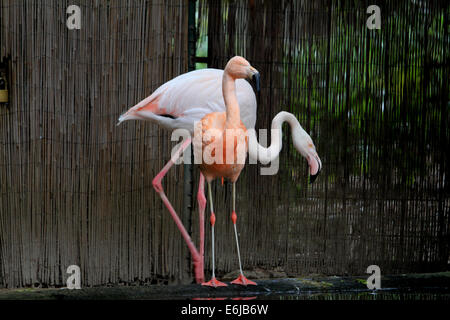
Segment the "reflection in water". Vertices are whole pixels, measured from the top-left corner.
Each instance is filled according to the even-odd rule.
[[[252,300],[257,299],[257,296],[254,296],[250,297],[200,297],[192,298],[192,300],[228,300],[226,299],[235,300]]]
[[[450,292],[448,291],[442,292],[442,290],[432,290],[425,292],[418,292],[410,291],[412,292],[398,291],[366,291],[362,292],[358,291],[354,292],[342,292],[320,293],[289,295],[284,295],[259,297],[257,298],[264,299],[297,300],[403,300],[401,301],[410,300],[426,300],[430,301],[437,300],[450,300]]]
[[[435,289],[423,290],[419,292],[415,291],[402,291],[394,289],[392,290],[364,291],[329,292],[315,293],[307,292],[296,294],[282,294],[278,293],[262,294],[261,295],[248,297],[244,296],[232,297],[234,296],[222,297],[197,297],[191,299],[193,300],[275,300],[398,300],[402,301],[415,300],[431,301],[436,300],[450,300],[450,291],[439,289],[440,290]]]

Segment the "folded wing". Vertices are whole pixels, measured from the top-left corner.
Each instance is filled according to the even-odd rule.
[[[201,120],[206,115],[213,112],[225,112],[225,106],[222,91],[222,82],[223,70],[215,69],[202,69],[183,74],[167,82],[161,86],[149,96],[131,108],[119,118],[119,124],[124,121],[129,120],[145,120],[154,122],[170,130],[181,128],[188,129],[192,134],[194,127],[194,123]],[[240,107],[241,119],[244,124],[247,128],[253,128],[256,121],[256,97],[251,86],[246,80],[238,79],[236,82],[236,93]]]

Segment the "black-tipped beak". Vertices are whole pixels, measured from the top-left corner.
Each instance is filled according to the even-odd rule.
[[[253,82],[255,83],[255,87],[258,94],[260,91],[260,75],[258,71],[257,73],[255,73],[252,77]]]
[[[311,175],[310,178],[310,184],[314,183],[314,182],[319,174],[320,174],[320,169],[315,175]]]
[[[321,163],[322,162],[318,161],[319,165],[319,168],[316,174],[314,175],[310,175],[310,184],[314,183],[314,182],[317,178],[320,173],[322,168]]]

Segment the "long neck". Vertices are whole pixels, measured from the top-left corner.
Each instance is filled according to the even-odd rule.
[[[240,123],[240,111],[239,106],[236,95],[235,79],[230,76],[225,69],[223,76],[222,83],[222,88],[223,96],[226,108],[226,124],[227,126]]]
[[[302,152],[300,142],[308,135],[304,130],[294,115],[284,111],[277,114],[272,121],[271,140],[271,145],[267,148],[259,144],[256,136],[256,132],[254,129],[248,130],[249,136],[249,152],[250,158],[257,160],[264,164],[268,163],[275,160],[278,157],[282,147],[282,125],[284,122],[288,122],[291,128],[294,147],[300,152]]]

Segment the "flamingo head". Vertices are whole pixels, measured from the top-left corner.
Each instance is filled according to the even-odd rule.
[[[320,173],[322,168],[322,164],[317,152],[314,144],[310,136],[301,128],[297,133],[298,137],[297,139],[293,139],[295,147],[307,161],[309,166],[310,179],[310,183],[314,182]]]
[[[258,71],[253,67],[250,64],[246,59],[240,56],[235,56],[229,60],[225,68],[225,72],[229,74],[232,78],[237,79],[246,79],[253,80],[255,83],[256,91],[259,92],[260,90],[260,75]]]
[[[307,158],[310,170],[310,183],[312,184],[320,173],[322,168],[322,164],[320,159],[315,150],[315,147],[313,147],[314,150]]]

